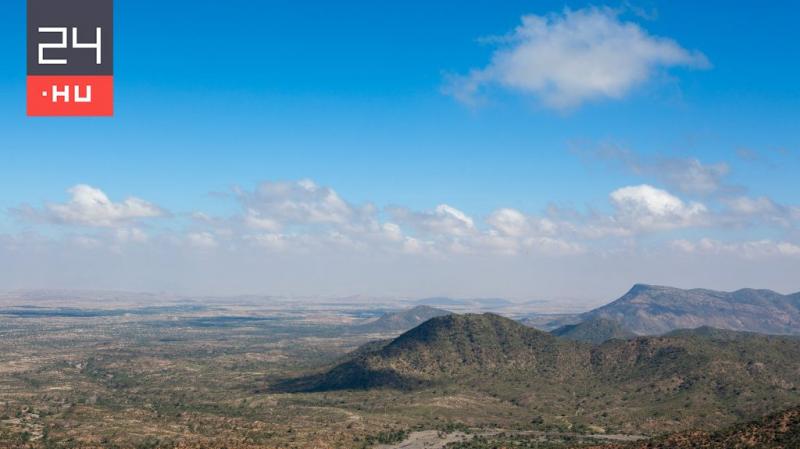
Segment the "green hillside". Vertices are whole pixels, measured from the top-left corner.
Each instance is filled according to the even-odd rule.
[[[642,337],[626,340],[611,340],[598,346],[559,338],[496,315],[450,315],[432,319],[393,340],[370,351],[360,351],[340,364],[310,375],[273,383],[273,391],[315,391],[393,389],[417,391],[421,393],[454,387],[460,391],[480,392],[514,404],[554,423],[568,415],[569,421],[634,433],[689,429],[702,425],[721,425],[758,416],[799,403],[800,341],[794,338],[722,331],[705,328],[657,337]]]
[[[573,325],[566,325],[552,331],[553,335],[571,340],[582,341],[595,344],[599,344],[612,339],[625,339],[634,337],[637,335],[625,329],[616,321],[601,318],[584,321]]]

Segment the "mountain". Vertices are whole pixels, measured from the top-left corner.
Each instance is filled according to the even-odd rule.
[[[394,332],[403,332],[413,328],[426,321],[432,318],[451,314],[451,312],[437,308],[421,305],[407,310],[385,314],[374,321],[354,326],[355,329],[361,332],[389,333]]]
[[[640,335],[660,335],[677,329],[710,326],[716,328],[772,334],[800,334],[800,294],[784,295],[768,290],[743,289],[733,292],[724,292],[702,289],[685,290],[668,287],[638,284],[614,302],[581,315],[583,321],[603,319],[617,322],[625,329]]]
[[[417,388],[449,381],[455,376],[463,381],[482,377],[523,372],[535,372],[555,380],[563,378],[579,361],[588,366],[587,349],[577,344],[522,325],[512,320],[492,314],[477,315],[473,314],[460,315],[451,314],[430,319],[375,351],[355,353],[351,359],[320,374],[295,380],[282,386],[300,390],[315,391],[385,387],[404,389]],[[578,371],[585,371],[585,366]]]
[[[449,307],[457,308],[458,307],[467,307],[487,310],[500,309],[513,305],[513,302],[503,298],[474,298],[464,299],[444,297],[432,297],[430,298],[425,298],[414,301],[415,304],[423,305]]]
[[[553,335],[571,340],[582,341],[595,344],[599,344],[612,339],[625,339],[634,337],[637,335],[623,328],[618,322],[602,318],[588,320],[572,325],[566,325],[552,331]]]
[[[800,407],[794,407],[751,422],[733,425],[723,430],[713,433],[697,431],[679,433],[643,442],[638,442],[625,445],[606,445],[583,449],[787,449],[800,448]]]
[[[493,314],[443,315],[430,320],[392,340],[355,353],[338,364],[305,376],[273,382],[270,389],[277,392],[306,392],[382,389],[414,390],[425,396],[448,390],[494,397],[536,414],[556,420],[558,416],[570,416],[579,423],[613,429],[623,433],[726,425],[800,403],[800,339],[704,328],[685,330],[658,337],[639,337],[626,340],[612,340],[596,345],[560,338]]]

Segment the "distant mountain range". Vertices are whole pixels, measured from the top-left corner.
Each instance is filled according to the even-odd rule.
[[[578,409],[587,422],[633,432],[648,423],[663,422],[679,429],[687,429],[699,424],[728,424],[743,418],[763,415],[780,407],[787,408],[800,402],[800,339],[702,328],[675,332],[661,337],[642,337],[626,340],[613,340],[597,345],[563,339],[493,314],[474,315],[470,314],[436,317],[390,341],[382,342],[356,352],[352,357],[318,373],[273,383],[275,391],[319,391],[385,388],[426,391],[453,387],[460,391],[481,391],[549,416],[574,415]]]
[[[451,312],[441,309],[422,305],[406,310],[387,313],[373,321],[354,326],[354,329],[360,332],[381,333],[404,332],[415,327],[432,318],[450,314]]]
[[[422,305],[446,307],[475,307],[487,309],[508,307],[514,303],[506,299],[500,298],[476,298],[466,299],[443,297],[431,297],[429,298],[425,298],[414,301],[415,304]]]
[[[574,317],[565,317],[547,324],[550,328],[560,325],[572,325],[577,321],[585,323],[600,320],[607,327],[609,322],[618,323],[622,331],[642,335],[661,335],[677,329],[688,329],[707,326],[723,329],[771,334],[800,334],[800,293],[785,295],[769,290],[744,289],[733,292],[725,292],[702,289],[681,290],[677,288],[639,284],[634,286],[629,292],[612,303]],[[598,327],[598,324],[583,325],[584,330],[590,326]],[[563,328],[560,333],[567,332],[569,328]]]

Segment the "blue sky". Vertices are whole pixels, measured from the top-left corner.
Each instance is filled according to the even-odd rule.
[[[0,21],[4,57],[0,61],[0,233],[18,249],[34,234],[47,240],[40,257],[73,252],[71,240],[93,239],[109,252],[85,257],[110,262],[129,251],[156,256],[141,248],[120,248],[114,237],[137,230],[152,243],[204,235],[232,259],[255,250],[246,245],[260,235],[241,222],[250,206],[264,218],[285,221],[271,230],[273,238],[341,234],[368,247],[371,255],[384,250],[339,221],[313,221],[268,208],[278,200],[257,193],[260,184],[298,187],[299,180],[312,180],[317,189],[291,198],[302,206],[331,190],[357,215],[370,203],[379,226],[398,224],[403,237],[436,246],[438,274],[424,288],[404,288],[414,276],[407,256],[358,289],[368,293],[554,296],[581,273],[563,273],[563,286],[540,287],[525,272],[469,286],[457,281],[481,269],[460,259],[464,254],[486,261],[500,257],[472,241],[492,233],[491,216],[499,210],[512,209],[534,221],[548,219],[571,231],[542,231],[525,239],[554,239],[576,250],[568,255],[587,264],[624,248],[639,257],[670,254],[658,275],[633,272],[562,294],[583,297],[622,289],[633,279],[681,283],[675,247],[718,260],[735,251],[743,261],[734,269],[751,274],[742,281],[785,290],[800,288],[793,276],[762,275],[755,264],[778,272],[797,267],[800,148],[800,47],[794,2],[733,6],[728,2],[629,2],[605,3],[535,1],[349,2],[154,1],[116,2],[116,116],[112,119],[31,119],[24,116],[24,1],[6,5]],[[103,223],[56,214],[52,205],[69,205],[71,187],[89,185],[118,206],[131,196],[148,202],[159,214],[131,215]],[[599,87],[586,81],[608,61],[602,45],[592,59],[570,53],[581,32],[606,41],[612,52],[635,52],[624,32],[637,26],[641,57],[609,73],[634,78]],[[646,185],[679,200],[682,208],[656,225],[642,225],[643,189],[630,201],[609,196],[623,188]],[[79,264],[73,272],[49,275],[55,266],[36,276],[6,275],[10,287],[58,286],[91,287],[96,280]],[[153,274],[150,284],[133,282],[119,263],[103,263],[111,268],[102,287],[192,290],[193,270],[186,269],[174,284]],[[529,247],[502,259],[501,265],[545,264],[550,251]],[[473,220],[475,236],[432,223],[434,218],[451,219],[443,204]],[[318,281],[315,293],[344,293],[357,271]],[[358,258],[342,248],[303,251],[307,257]],[[291,280],[279,290],[307,292],[302,269],[292,268]],[[544,56],[568,68],[576,60],[585,78],[543,67]],[[513,35],[525,15],[545,21],[543,34],[530,37],[534,24]],[[689,172],[713,178],[714,187],[687,186]],[[627,228],[589,239],[589,232],[610,222]],[[709,277],[707,287],[735,287],[722,272]],[[247,290],[270,291],[253,273],[243,284]],[[590,34],[592,19],[612,27],[609,35]],[[695,202],[707,209],[703,218],[684,216]],[[176,264],[200,257],[175,248]],[[505,53],[515,56],[515,65],[492,64]],[[747,253],[756,241],[769,262]],[[276,247],[252,256],[276,259]],[[218,268],[211,264],[196,269],[196,277]],[[13,265],[9,243],[0,259]],[[233,289],[223,282],[207,287],[226,292]],[[703,284],[700,275],[684,283]],[[41,262],[32,256],[27,271]],[[464,93],[472,82],[479,90]]]

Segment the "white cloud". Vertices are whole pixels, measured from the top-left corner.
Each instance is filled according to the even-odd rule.
[[[149,236],[143,231],[137,228],[121,228],[116,230],[116,236],[117,240],[121,243],[144,243],[149,240]]]
[[[333,190],[327,187],[322,187],[309,180],[303,180],[295,182],[264,182],[253,193],[240,193],[241,200],[248,208],[247,212],[248,220],[254,227],[275,229],[284,225],[297,224],[301,225],[316,224],[336,224],[343,225],[352,222],[361,212],[346,202]]]
[[[196,248],[206,249],[210,249],[215,248],[219,245],[214,235],[209,232],[193,232],[186,235],[186,240],[189,245]]]
[[[275,219],[262,217],[260,213],[252,209],[251,209],[246,212],[244,219],[244,224],[249,228],[268,231],[278,231],[284,226]]]
[[[79,225],[95,227],[118,227],[140,219],[159,217],[165,215],[164,211],[153,204],[138,198],[130,197],[120,202],[114,202],[101,190],[85,184],[75,186],[68,190],[71,196],[70,200],[66,203],[54,204],[48,204],[43,210],[39,210],[27,207],[17,211],[28,218],[42,219],[53,223]]]
[[[767,197],[760,197],[756,198],[742,196],[724,200],[731,211],[737,214],[746,215],[775,214],[780,212],[781,208],[777,204]]]
[[[131,198],[115,203],[99,190],[84,186],[71,189],[72,200],[63,204],[49,205],[33,214],[58,223],[73,223],[101,227],[90,235],[65,234],[66,240],[85,239],[81,247],[121,251],[135,242],[142,249],[160,247],[180,249],[192,248],[211,249],[224,245],[226,255],[247,254],[252,251],[279,256],[305,257],[321,254],[441,257],[463,258],[580,256],[589,253],[601,254],[607,251],[636,251],[639,233],[657,233],[668,235],[673,230],[690,227],[725,228],[758,218],[759,223],[775,225],[776,220],[766,221],[765,216],[791,217],[795,209],[778,205],[766,198],[736,197],[727,202],[727,209],[711,209],[701,203],[683,199],[667,191],[646,184],[619,188],[609,194],[610,213],[592,209],[587,213],[553,206],[538,216],[510,208],[500,208],[479,219],[450,204],[441,204],[426,212],[397,206],[380,210],[370,204],[357,206],[343,198],[333,189],[310,181],[262,183],[252,192],[238,190],[236,196],[242,211],[227,217],[214,217],[201,212],[185,215],[191,226],[182,231],[176,228],[148,229],[148,234],[135,224],[137,220],[162,214],[161,209],[142,200]],[[770,247],[763,242],[730,244],[682,241],[675,241],[672,246],[685,252],[736,250],[750,254],[769,252],[789,256],[796,252],[795,238],[790,234]]]
[[[766,196],[753,197],[745,195],[746,188],[729,183],[726,178],[730,172],[730,167],[724,162],[710,164],[704,163],[695,158],[678,158],[648,157],[611,144],[587,151],[577,150],[576,153],[590,160],[605,162],[616,165],[633,174],[655,179],[670,188],[691,196],[701,196],[715,207],[715,212],[707,214],[708,223],[723,227],[753,227],[759,225],[775,226],[785,228],[795,227],[800,220],[800,207],[791,205],[782,204]]]
[[[651,170],[668,184],[674,186],[684,193],[708,195],[719,191],[723,185],[723,179],[731,171],[726,163],[710,164],[704,164],[696,158],[687,159],[666,159],[658,162]]]
[[[272,251],[281,251],[286,249],[289,245],[289,239],[285,235],[277,233],[262,233],[246,237],[259,246]]]
[[[389,240],[394,241],[402,241],[404,237],[401,229],[398,225],[394,223],[389,222],[382,225],[382,229],[384,234]]]
[[[528,216],[517,210],[508,208],[503,208],[495,211],[487,218],[486,223],[503,235],[514,237],[519,237],[528,236],[532,234],[539,235],[554,235],[558,230],[558,225],[554,221],[547,218]]]
[[[712,286],[708,279],[712,274],[720,285],[764,283],[774,288],[794,288],[796,281],[784,274],[800,267],[800,236],[794,223],[789,228],[763,216],[797,217],[798,209],[758,197],[708,197],[703,204],[649,185],[628,186],[610,192],[608,203],[585,211],[552,206],[538,214],[502,207],[480,218],[453,204],[442,204],[430,210],[357,206],[331,189],[309,181],[262,184],[255,192],[237,191],[240,210],[228,216],[212,216],[200,212],[176,215],[166,226],[143,227],[139,222],[161,210],[140,200],[111,201],[102,193],[93,192],[97,205],[87,200],[87,192],[74,189],[74,200],[60,205],[51,205],[32,211],[38,221],[91,224],[94,228],[47,228],[43,236],[34,226],[13,236],[0,235],[0,275],[7,285],[22,285],[23,277],[33,284],[45,279],[101,279],[116,289],[120,285],[183,285],[199,289],[210,286],[233,291],[268,289],[329,293],[332,285],[340,291],[403,292],[455,288],[526,292],[533,283],[576,289],[592,276],[596,285],[621,285],[649,279]],[[738,238],[742,231],[729,225],[751,222],[758,226],[756,235],[772,235],[771,239]],[[686,227],[701,227],[714,239],[680,240]],[[575,282],[575,269],[581,273],[581,282]],[[683,253],[704,257],[684,257]],[[50,266],[44,275],[42,265]]]
[[[796,206],[788,206],[777,203],[768,197],[764,196],[757,197],[739,196],[722,199],[722,201],[727,207],[727,215],[723,217],[726,224],[738,225],[738,226],[755,223],[765,223],[775,225],[782,227],[793,227],[800,219],[800,215]]]
[[[513,237],[518,237],[522,236],[528,232],[530,227],[526,216],[517,210],[505,208],[507,209],[500,209],[492,213],[486,222],[503,234]]]
[[[523,241],[523,246],[536,252],[551,255],[572,255],[584,253],[586,250],[584,246],[579,243],[567,241],[568,240],[546,237],[531,237],[533,238],[528,238]]]
[[[669,188],[674,189],[686,194],[706,196],[714,194],[734,192],[742,188],[726,184],[725,179],[730,174],[730,166],[725,162],[711,163],[705,163],[694,157],[685,158],[657,156],[647,156],[613,144],[605,144],[596,148],[585,150],[579,149],[574,152],[592,162],[597,161],[604,162],[612,166],[617,166],[627,172],[640,176],[656,179]]]
[[[706,222],[708,210],[705,205],[697,202],[686,203],[679,198],[664,190],[658,189],[649,185],[628,186],[610,193],[610,198],[616,210],[616,217],[619,222],[638,230],[648,231],[669,229],[701,225]]]
[[[671,245],[674,249],[687,253],[695,254],[735,256],[749,259],[780,256],[785,257],[800,257],[800,245],[785,241],[775,241],[767,239],[754,241],[732,242],[724,242],[717,240],[708,238],[704,238],[697,241],[681,240],[674,240]]]
[[[403,243],[402,249],[404,253],[411,254],[422,254],[427,252],[431,250],[431,244],[412,237],[406,237]]]
[[[501,45],[494,53],[487,68],[473,70],[466,76],[454,77],[446,90],[462,101],[472,104],[483,87],[497,85],[515,91],[536,96],[547,106],[560,109],[576,107],[587,101],[602,99],[620,99],[636,87],[651,79],[659,69],[680,66],[703,68],[710,66],[706,58],[701,52],[687,50],[671,39],[650,35],[636,23],[621,21],[616,12],[608,8],[586,8],[547,16],[529,15],[522,17],[522,24],[507,37],[493,39]]]
[[[390,211],[395,220],[408,225],[424,234],[433,235],[439,235],[453,237],[463,237],[474,234],[476,231],[474,220],[469,216],[463,212],[453,207],[446,204],[441,204],[435,208],[434,212],[414,212],[404,208],[393,208]]]

